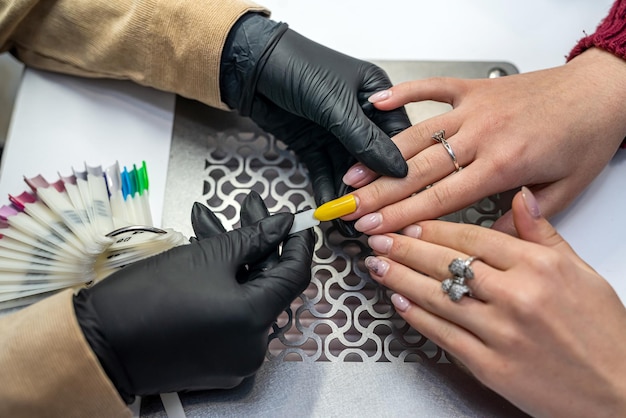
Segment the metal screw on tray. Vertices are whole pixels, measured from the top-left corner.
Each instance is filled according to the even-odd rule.
[[[488,78],[497,78],[508,75],[507,74],[507,73],[504,69],[497,67],[490,69],[488,73]]]

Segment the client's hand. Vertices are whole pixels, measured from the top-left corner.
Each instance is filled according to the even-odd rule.
[[[466,80],[444,78],[421,80],[400,84],[390,89],[391,95],[376,102],[377,109],[388,110],[413,101],[434,100],[452,104],[453,110],[420,123],[393,137],[409,164],[409,174],[405,179],[381,178],[367,185],[377,176],[361,165],[351,169],[343,179],[346,183],[360,189],[355,192],[359,202],[358,211],[344,219],[351,220],[360,218],[355,228],[369,235],[396,231],[410,223],[437,218],[463,208],[491,195],[528,186],[536,196],[544,215],[550,217],[567,207],[596,177],[612,158],[626,134],[626,102],[622,98],[626,92],[626,63],[608,52],[590,49],[564,66],[536,72],[509,76],[496,79]],[[462,170],[453,174],[455,167],[446,149],[432,139],[433,133],[443,129],[446,139]],[[499,218],[494,227],[505,232],[515,233],[510,212]]]
[[[405,235],[392,234],[371,236],[368,241],[378,256],[365,259],[373,278],[396,292],[391,298],[397,310],[408,323],[458,359],[482,382],[533,416],[603,417],[626,416],[626,363],[620,360],[626,356],[626,309],[611,286],[583,261],[540,214],[535,198],[525,187],[513,200],[513,216],[520,239],[484,227],[439,221],[427,221],[405,228]],[[442,282],[452,276],[458,276],[450,286],[444,287]],[[448,266],[459,257],[459,265]],[[476,261],[467,260],[471,256],[477,257]]]

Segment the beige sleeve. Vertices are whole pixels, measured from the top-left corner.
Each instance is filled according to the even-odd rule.
[[[71,290],[66,290],[20,311],[0,318],[0,396],[0,416],[5,417],[124,417],[132,415],[102,368],[83,335],[74,314]]]
[[[248,0],[147,0],[137,1],[115,0],[12,0],[0,3],[0,51],[10,50],[27,65],[37,68],[81,76],[125,79],[197,100],[214,107],[227,108],[221,101],[219,89],[219,67],[222,49],[230,28],[244,13],[252,11],[270,13],[264,8]]]

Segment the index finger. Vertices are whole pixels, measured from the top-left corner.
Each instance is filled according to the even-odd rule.
[[[425,79],[409,81],[397,84],[389,89],[389,93],[387,98],[374,102],[377,109],[384,110],[394,109],[412,102],[417,102],[427,100],[432,100],[453,105],[464,92],[467,80],[445,77],[434,77]]]
[[[226,231],[221,222],[213,212],[207,207],[199,202],[195,202],[192,208],[191,217],[191,222],[196,238],[200,240],[212,237],[224,233]]]

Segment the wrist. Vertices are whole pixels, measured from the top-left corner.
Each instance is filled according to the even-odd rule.
[[[88,289],[83,289],[78,294],[73,297],[74,312],[81,330],[91,349],[97,357],[100,364],[124,401],[128,404],[134,402],[134,396],[130,392],[130,382],[123,366],[119,359],[101,331],[99,324],[100,320],[93,306],[93,299],[90,297]]]
[[[594,47],[602,49],[622,59],[626,59],[626,2],[617,1],[613,5],[609,13],[600,23],[593,34],[584,37],[580,39],[567,58],[568,61],[585,52],[586,50]]]
[[[240,18],[229,33],[223,49],[220,65],[220,88],[222,101],[227,104],[230,108],[239,110],[243,115],[247,116],[255,90],[256,79],[265,57],[268,52],[287,29],[287,25],[273,21],[257,13],[248,13]]]
[[[626,112],[626,101],[622,100],[626,93],[626,60],[600,48],[590,48],[574,58],[566,66],[575,68],[575,73],[583,74],[583,80],[578,81],[579,86],[587,86],[591,89],[589,93],[589,100],[600,101],[600,107],[595,117],[605,119],[604,126],[608,128],[608,131],[617,135],[606,135],[607,138],[612,138],[615,148],[626,148],[626,119],[622,117]]]

